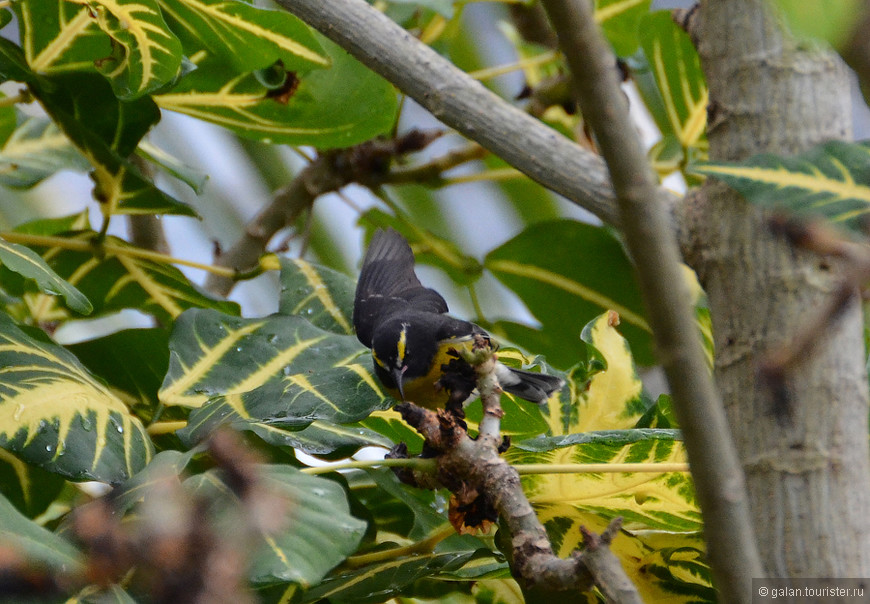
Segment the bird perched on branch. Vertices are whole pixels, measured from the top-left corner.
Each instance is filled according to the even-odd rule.
[[[424,287],[415,274],[413,253],[405,238],[394,229],[376,231],[366,254],[355,294],[353,321],[357,336],[361,343],[372,349],[375,373],[383,385],[395,398],[431,408],[447,407],[458,411],[475,388],[476,376],[473,368],[463,357],[464,352],[472,350],[475,340],[495,350],[489,335],[478,325],[446,315],[448,308],[443,297],[433,289]],[[550,395],[563,386],[564,380],[556,376],[510,368],[498,362],[496,366],[496,375],[503,390],[526,400],[541,404],[546,403]]]

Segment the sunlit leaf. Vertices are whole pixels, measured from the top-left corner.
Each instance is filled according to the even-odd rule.
[[[829,141],[797,156],[780,156],[772,154],[756,155],[742,162],[726,163],[705,162],[692,165],[692,171],[717,178],[736,190],[750,202],[766,207],[773,207],[803,215],[822,217],[863,234],[866,216],[870,211],[870,141],[851,143],[840,141]]]
[[[124,404],[90,374],[71,353],[59,346],[32,338],[17,327],[4,315],[0,315],[0,366],[5,368],[0,383],[0,446],[13,452],[25,461],[74,479],[88,479],[117,482],[133,474],[146,464],[151,456],[151,442],[139,420],[131,415]]]
[[[391,85],[361,65],[347,53],[324,39],[322,44],[332,60],[332,67],[301,74],[286,73],[288,80],[284,89],[268,89],[252,72],[227,76],[226,64],[213,58],[204,59],[169,92],[153,97],[159,106],[223,126],[246,138],[284,144],[304,144],[322,147],[343,147],[367,140],[386,131],[393,125],[397,106],[396,94]]]
[[[325,67],[330,64],[330,60],[308,27],[288,12],[265,9],[238,0],[158,0],[163,11],[170,16],[179,30],[183,30],[185,35],[229,63],[236,72],[247,72],[267,67],[280,60],[287,70],[309,70],[316,67]]]
[[[133,99],[158,89],[171,82],[179,73],[182,57],[181,43],[166,24],[155,0],[70,0],[87,6],[96,19],[97,24],[113,41],[113,53],[97,62],[97,69],[108,78],[117,96],[123,99]]]
[[[169,174],[185,183],[197,194],[201,194],[209,177],[205,171],[185,163],[181,160],[146,140],[142,140],[137,148],[137,154],[158,166]]]
[[[86,296],[67,281],[60,276],[35,252],[29,248],[0,239],[0,262],[9,269],[35,282],[41,291],[53,295],[61,295],[69,307],[81,314],[88,314],[92,312],[93,306]]]

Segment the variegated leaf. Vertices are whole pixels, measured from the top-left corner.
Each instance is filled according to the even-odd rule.
[[[91,166],[60,129],[50,120],[39,117],[30,117],[20,124],[6,141],[0,153],[0,184],[18,188],[29,188],[61,170],[85,171]]]
[[[586,347],[578,336],[589,319],[609,309],[619,313],[622,333],[631,341],[636,356],[641,363],[652,364],[651,338],[633,268],[620,243],[603,228],[569,220],[558,220],[534,224],[514,238],[488,254],[483,264],[499,280],[517,293],[532,313],[542,324],[540,329],[527,329],[508,322],[499,322],[493,327],[509,340],[536,352],[546,354],[549,363],[566,370],[586,355]],[[560,245],[551,245],[556,240]]]
[[[742,162],[726,163],[705,162],[692,165],[691,170],[700,174],[717,178],[736,190],[750,202],[766,207],[773,207],[803,215],[822,217],[863,234],[865,233],[866,217],[870,212],[870,142],[852,143],[840,141],[830,141],[799,155],[790,157],[771,154],[756,155]]]
[[[291,427],[302,428],[316,418],[345,423],[358,420],[377,408],[385,408],[389,403],[368,369],[360,364],[367,351],[353,336],[341,336],[319,329],[300,317],[276,315],[262,319],[243,319],[208,310],[193,309],[185,313],[176,321],[170,343],[171,354],[169,371],[160,391],[160,397],[164,404],[199,408],[217,396],[242,417],[269,421]]]
[[[605,313],[583,329],[583,340],[591,347],[587,356],[590,367],[579,381],[573,379],[570,399],[555,399],[550,402],[548,418],[551,431],[545,436],[516,443],[505,455],[512,463],[553,465],[595,463],[615,464],[625,463],[672,464],[686,462],[678,431],[658,429],[633,429],[646,411],[642,390],[628,345],[615,327],[615,313]],[[614,542],[614,550],[628,570],[645,599],[674,598],[684,592],[683,578],[664,581],[657,575],[645,575],[643,566],[654,551],[646,546],[642,536],[651,531],[678,533],[684,538],[675,540],[694,550],[698,558],[704,553],[697,535],[701,529],[700,513],[696,507],[690,476],[683,473],[613,473],[542,474],[523,476],[523,485],[561,556],[569,555],[581,543],[580,526],[601,532],[613,517],[623,516],[627,537]],[[699,586],[709,591],[709,579]]]
[[[0,446],[13,452],[24,460],[76,480],[89,479],[111,482],[119,482],[142,468],[151,457],[151,442],[142,425],[108,389],[91,376],[72,354],[56,344],[34,339],[26,334],[4,315],[0,315],[0,366],[5,368],[0,376]]]
[[[347,53],[325,39],[321,42],[332,61],[332,67],[301,74],[285,72],[286,81],[276,89],[265,86],[254,72],[228,76],[225,63],[214,58],[205,58],[169,92],[153,97],[159,106],[223,126],[246,138],[285,144],[304,144],[322,147],[348,146],[371,138],[386,131],[393,125],[397,107],[397,97],[392,87],[373,72],[363,68]]]
[[[698,54],[687,33],[674,22],[669,11],[660,11],[647,15],[642,21],[640,39],[647,64],[652,73],[657,91],[648,89],[642,77],[639,87],[663,135],[663,140],[656,149],[657,159],[661,160],[666,156],[674,157],[675,167],[706,154],[706,131],[708,92]],[[674,155],[681,151],[679,158]]]
[[[56,247],[41,251],[47,264],[64,279],[87,295],[94,305],[94,316],[129,308],[134,308],[153,315],[167,325],[188,307],[207,307],[219,309],[225,312],[238,312],[238,306],[234,303],[213,298],[200,291],[175,267],[142,257],[136,247],[114,237],[106,237],[102,249],[94,250],[88,242],[96,235],[92,230],[66,235],[82,243],[79,249]],[[32,317],[40,322],[69,320],[69,313],[53,297],[42,294],[27,294],[24,298]]]
[[[356,284],[351,278],[330,268],[313,264],[302,260],[285,257],[280,257],[281,271],[280,275],[281,289],[279,304],[279,313],[287,315],[300,315],[316,326],[326,330],[345,335],[353,333],[352,318],[352,309]]]
[[[599,23],[617,55],[624,57],[633,54],[638,46],[638,24],[640,20],[649,10],[652,0],[595,0],[595,20]]]
[[[235,71],[242,73],[264,68],[281,61],[286,69],[293,71],[329,66],[330,60],[306,25],[288,12],[265,9],[237,0],[158,0],[163,12],[174,21],[175,28],[200,47],[204,47],[230,64]]]
[[[36,283],[40,290],[46,294],[62,296],[70,308],[81,314],[90,314],[94,308],[88,298],[72,285],[61,277],[34,251],[22,245],[12,244],[0,238],[0,262],[9,269]]]
[[[101,59],[97,64],[97,69],[108,78],[117,96],[122,99],[133,99],[154,91],[172,82],[179,74],[182,58],[181,43],[165,23],[156,0],[70,0],[87,6],[96,19],[98,25],[113,41],[113,55]]]
[[[33,71],[43,75],[65,71],[95,71],[94,62],[111,55],[111,40],[99,27],[89,8],[67,0],[28,0],[12,3],[18,17],[22,47],[28,64]]]

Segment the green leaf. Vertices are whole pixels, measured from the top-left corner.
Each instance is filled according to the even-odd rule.
[[[0,79],[25,82],[53,120],[94,167],[93,178],[95,183],[94,198],[99,201],[104,215],[120,213],[172,213],[186,215],[195,215],[192,209],[162,192],[144,177],[127,159],[143,136],[159,119],[159,111],[149,96],[128,102],[118,100],[104,78],[97,74],[79,73],[63,74],[47,77],[36,74],[27,66],[21,49],[5,39],[0,39]]]
[[[276,533],[255,535],[254,552],[249,570],[249,579],[256,584],[268,584],[292,582],[304,588],[318,584],[327,572],[339,564],[355,551],[365,531],[365,523],[351,516],[345,492],[336,482],[304,474],[288,466],[260,466],[260,478],[264,489],[283,500],[286,508],[283,515],[284,528]],[[199,495],[204,495],[218,502],[228,499],[213,471],[186,479],[184,485]]]
[[[154,456],[150,463],[122,484],[116,487],[113,492],[113,504],[118,512],[122,514],[129,512],[134,506],[143,502],[146,498],[158,496],[162,493],[161,487],[168,480],[177,485],[180,484],[180,476],[198,451],[194,449],[187,452],[182,452],[171,450],[163,451]]]
[[[29,563],[44,566],[57,573],[71,575],[85,571],[81,553],[69,542],[35,523],[24,516],[4,497],[0,494],[0,546],[8,548],[22,556]]]
[[[694,155],[693,149],[701,148],[706,149],[706,130],[708,91],[698,55],[688,34],[675,23],[669,11],[659,11],[642,18],[640,29],[641,44],[649,67],[654,77],[659,93],[653,104],[663,103],[663,113],[652,111],[660,128],[666,136],[672,135],[683,150],[683,162]],[[650,93],[643,95],[648,100]]]
[[[111,54],[111,40],[99,27],[87,6],[64,0],[17,1],[11,5],[18,17],[21,42],[27,63],[35,73],[48,74],[66,71],[95,71],[95,62]]]
[[[774,4],[779,8],[792,32],[800,36],[814,38],[826,41],[836,48],[840,48],[848,42],[849,36],[854,34],[854,30],[863,13],[864,3],[859,0],[843,0],[833,3],[822,0],[775,0]]]
[[[184,313],[176,322],[170,341],[170,367],[160,392],[163,404],[198,408],[217,396],[243,418],[268,419],[283,426],[302,428],[317,419],[346,423],[357,421],[375,409],[385,408],[389,403],[367,368],[359,364],[359,357],[367,352],[354,336],[340,336],[315,327],[300,317],[276,315],[262,319],[243,319],[208,310],[193,309]]]
[[[743,195],[748,201],[766,207],[773,207],[803,215],[822,217],[863,234],[864,217],[870,212],[870,141],[855,143],[831,141],[817,146],[802,154],[790,157],[771,154],[756,155],[742,162],[727,163],[705,162],[694,164],[691,168],[692,172],[717,178]]]
[[[168,333],[165,329],[154,328],[150,329],[129,329],[116,332],[106,336],[66,346],[70,351],[96,376],[106,383],[114,394],[126,402],[131,408],[151,410],[156,409],[158,402],[158,391],[168,366],[169,353],[168,348]]]
[[[73,0],[78,3],[85,4],[96,17],[97,24],[112,40],[113,53],[97,62],[97,69],[109,80],[116,95],[122,99],[134,99],[161,88],[174,80],[180,72],[182,56],[181,43],[169,29],[163,18],[156,0]]]
[[[200,291],[175,267],[140,257],[136,247],[114,237],[106,237],[102,248],[92,248],[85,244],[82,250],[59,247],[49,248],[42,253],[53,270],[84,293],[94,304],[94,315],[98,316],[128,308],[134,308],[153,315],[167,326],[187,308],[196,307],[214,308],[226,312],[238,313],[238,305],[232,302],[213,298]],[[54,300],[43,295],[27,295],[25,299],[32,317],[38,321],[63,321],[69,319],[69,313]],[[86,243],[92,241],[96,234],[90,230],[65,235],[70,238]]]
[[[343,335],[353,334],[352,311],[356,284],[351,278],[332,269],[297,259],[280,257],[281,268],[280,279],[281,291],[279,305],[279,314],[302,316],[314,325],[326,330]]]
[[[648,13],[652,0],[595,0],[595,18],[613,47],[616,54],[622,57],[628,56],[634,53],[638,46],[638,24],[642,17]]]
[[[90,314],[93,310],[93,306],[86,296],[52,270],[46,262],[35,252],[24,246],[8,242],[0,239],[0,262],[11,270],[35,282],[41,291],[53,295],[62,295],[68,306],[77,312],[83,314]]]
[[[332,61],[332,67],[303,74],[287,73],[289,80],[283,95],[264,86],[254,73],[228,74],[226,64],[213,58],[204,59],[169,92],[153,97],[159,106],[223,126],[244,137],[273,143],[316,146],[321,148],[349,146],[369,139],[390,129],[394,122],[397,109],[397,98],[392,86],[360,64],[342,49],[324,39],[320,41]],[[292,85],[298,78],[298,88]]]
[[[388,4],[399,5],[408,5],[417,8],[427,8],[448,19],[452,18],[454,14],[454,0],[388,0]]]
[[[534,348],[535,352],[545,353],[549,361],[558,367],[565,368],[574,364],[578,358],[585,358],[585,348],[579,337],[582,327],[593,317],[606,310],[613,310],[619,313],[622,331],[630,342],[637,358],[644,364],[652,364],[651,339],[633,269],[619,242],[603,228],[567,220],[540,223],[530,226],[519,235],[488,254],[483,264],[502,282],[517,293],[535,317],[542,323],[541,338],[548,344],[543,348]],[[525,343],[511,334],[518,345]]]
[[[248,72],[270,66],[279,60],[287,70],[296,71],[329,66],[330,60],[315,37],[304,23],[286,11],[264,9],[238,0],[158,0],[165,14],[172,17],[178,31],[183,31],[185,36],[199,47],[204,47],[230,65],[235,72]]]
[[[5,497],[21,512],[31,518],[35,517],[44,512],[58,495],[66,483],[62,477],[22,461],[7,451],[0,448],[0,496]]]
[[[31,338],[4,316],[0,314],[0,338],[4,343],[0,352],[0,365],[6,368],[0,383],[0,446],[14,453],[25,461],[76,480],[90,479],[114,483],[132,475],[147,463],[151,456],[151,442],[139,420],[131,415],[124,404],[90,374],[70,352],[57,345]]]
[[[65,135],[52,121],[37,116],[27,119],[10,134],[0,152],[0,184],[17,188],[29,188],[61,170],[87,171],[89,164]]]

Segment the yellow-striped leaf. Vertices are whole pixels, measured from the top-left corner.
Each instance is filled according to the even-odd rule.
[[[644,541],[651,532],[673,535],[674,542],[692,552],[693,565],[703,557],[700,514],[696,506],[690,476],[680,473],[645,473],[549,474],[523,476],[523,487],[547,528],[559,555],[566,556],[581,544],[580,526],[600,531],[616,516],[624,517],[625,534],[614,542],[613,548],[638,586],[645,601],[667,598],[711,596],[709,572],[702,564],[701,579],[688,581],[678,571],[659,559],[657,573],[648,573],[655,550]],[[607,312],[584,328],[584,338],[591,348],[585,380],[581,371],[572,382],[570,405],[559,399],[551,400],[549,407],[550,433],[546,436],[519,442],[505,454],[512,463],[570,464],[601,463],[617,465],[621,463],[684,463],[686,458],[678,432],[667,429],[634,429],[646,412],[642,390],[627,343],[613,324],[613,315]]]
[[[92,479],[114,483],[123,480],[143,467],[151,457],[152,444],[139,420],[130,414],[125,405],[91,375],[71,353],[57,345],[28,336],[3,314],[0,318],[0,365],[5,369],[0,380],[0,445],[28,462],[77,480]]]
[[[333,62],[330,68],[297,74],[277,68],[279,79],[285,78],[278,88],[266,86],[255,73],[232,74],[228,77],[226,63],[213,57],[202,59],[195,70],[187,75],[169,92],[153,97],[159,106],[223,126],[247,138],[283,144],[305,144],[323,147],[349,146],[380,134],[392,127],[397,109],[397,99],[394,89],[381,78],[363,67],[344,51],[324,39],[321,43]]]
[[[30,0],[11,4],[18,17],[22,47],[30,68],[41,75],[67,71],[95,71],[94,62],[111,55],[111,39],[99,28],[88,7],[66,0]]]
[[[655,91],[645,84],[643,78],[639,81],[639,87],[664,138],[655,151],[655,159],[660,160],[666,157],[673,163],[684,164],[689,160],[706,156],[706,128],[708,92],[698,54],[687,33],[674,22],[669,11],[660,11],[647,15],[642,21],[640,38],[646,61],[655,81]],[[681,157],[675,157],[675,151],[682,149]]]
[[[368,441],[384,444],[383,440],[359,430],[348,433],[339,428],[336,433],[328,434],[333,424],[348,424],[366,417],[372,410],[386,408],[393,401],[382,393],[368,366],[367,350],[352,336],[341,336],[315,327],[301,317],[276,315],[262,319],[243,319],[208,310],[186,311],[176,322],[170,342],[170,367],[159,394],[163,404],[195,408],[182,437],[189,441],[199,440],[219,425],[226,423],[252,430],[269,442],[289,445],[294,436],[285,434],[286,430],[301,430],[319,419],[318,429],[334,443],[322,447],[326,453],[335,449],[335,438],[344,443],[344,436],[352,436],[347,446]]]
[[[204,47],[230,64],[236,72],[248,72],[270,66],[280,60],[286,69],[296,71],[329,66],[330,60],[308,27],[288,12],[265,9],[237,0],[158,0],[163,12],[172,19],[174,29],[198,47]]]
[[[89,164],[61,130],[50,120],[38,116],[27,119],[17,127],[3,145],[0,155],[0,183],[9,187],[28,188],[61,170],[72,170],[83,172],[89,168]]]
[[[42,257],[55,272],[86,295],[94,303],[94,315],[116,312],[126,308],[134,308],[153,315],[167,326],[186,309],[194,307],[216,308],[225,312],[239,313],[235,303],[212,298],[195,287],[176,267],[138,256],[138,248],[114,237],[108,237],[104,240],[110,248],[80,250],[57,247],[41,250]],[[24,296],[30,315],[38,322],[63,321],[70,319],[69,312],[53,297],[42,294],[29,293]],[[96,236],[92,230],[66,235],[85,243]]]
[[[352,317],[353,302],[356,284],[351,278],[330,268],[310,263],[303,260],[280,257],[281,271],[280,275],[281,293],[279,304],[279,313],[287,315],[300,315],[316,326],[332,332],[346,335],[353,334]]]
[[[562,369],[569,368],[586,355],[586,347],[579,337],[581,330],[590,319],[607,310],[614,310],[619,313],[622,331],[631,343],[637,359],[644,364],[652,364],[651,339],[633,269],[620,243],[605,229],[571,220],[559,220],[534,224],[514,238],[488,254],[483,264],[500,281],[517,293],[532,313],[542,324],[540,330],[527,328],[506,322],[499,322],[495,326],[507,339],[537,353],[544,354],[550,363]]]
[[[182,57],[182,48],[179,40],[170,30],[163,18],[156,0],[70,0],[85,5],[95,15],[97,24],[112,40],[113,54],[98,61],[97,67],[110,81],[117,96],[123,99],[133,99],[158,89],[173,81],[179,74]]]
[[[0,449],[0,496],[4,497],[20,511],[29,517],[33,518],[43,513],[59,494],[66,482],[61,476],[46,471],[31,464],[26,463],[4,449]]]
[[[641,18],[648,13],[652,0],[595,0],[595,18],[613,47],[616,54],[622,57],[630,56],[635,52],[638,46],[638,24]]]
[[[0,263],[13,271],[34,282],[42,292],[52,295],[61,295],[70,308],[81,314],[90,314],[94,308],[88,298],[72,285],[61,277],[35,252],[29,248],[0,239]]]
[[[832,141],[815,147],[803,154],[791,157],[766,154],[754,156],[742,162],[728,163],[705,162],[692,165],[691,170],[700,174],[717,178],[736,190],[749,201],[767,207],[774,207],[804,215],[822,217],[864,234],[865,219],[870,210],[870,142],[854,143]]]

